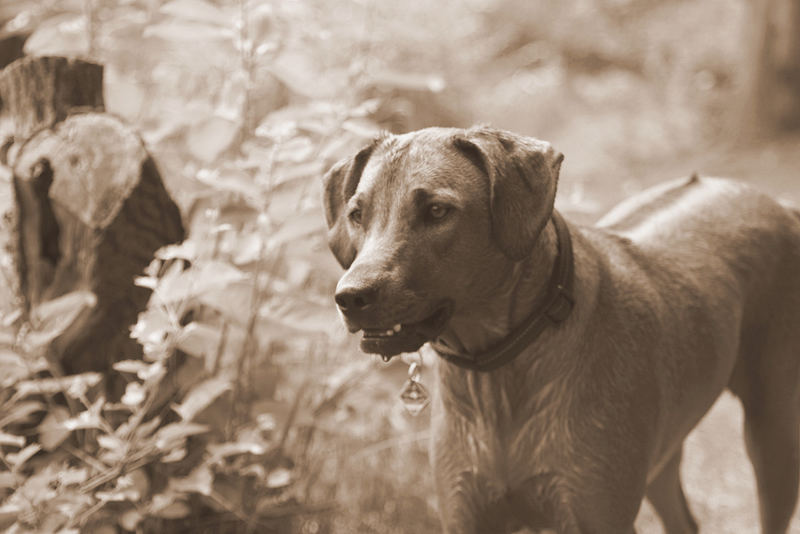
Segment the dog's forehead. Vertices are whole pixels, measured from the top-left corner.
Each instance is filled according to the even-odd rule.
[[[362,195],[371,195],[376,191],[391,192],[395,198],[399,195],[418,189],[447,189],[457,193],[462,192],[474,196],[476,188],[483,189],[485,178],[479,169],[457,150],[450,139],[441,135],[431,136],[405,135],[391,137],[378,146],[365,167],[356,192]]]

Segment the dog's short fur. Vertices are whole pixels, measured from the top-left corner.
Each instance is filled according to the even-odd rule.
[[[621,204],[592,228],[569,225],[574,247],[574,310],[564,322],[548,329],[512,362],[492,372],[469,371],[440,360],[437,366],[438,393],[433,404],[432,457],[444,530],[449,533],[498,533],[523,525],[566,533],[631,533],[643,496],[650,498],[669,534],[697,532],[679,481],[682,441],[726,387],[739,397],[744,407],[747,449],[757,476],[762,528],[768,534],[785,533],[796,503],[798,483],[798,422],[800,399],[800,221],[797,213],[739,183],[717,179],[693,178],[651,189]],[[497,343],[534,310],[545,289],[557,250],[551,216],[561,158],[546,142],[486,128],[466,130],[430,129],[379,139],[333,168],[325,177],[325,205],[332,251],[347,271],[338,284],[336,298],[350,331],[364,330],[363,350],[389,355],[413,350],[428,340],[437,351],[476,355]]]

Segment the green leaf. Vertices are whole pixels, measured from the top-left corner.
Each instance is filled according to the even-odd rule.
[[[15,404],[0,420],[0,429],[10,424],[26,421],[32,413],[44,410],[46,406],[42,403],[37,401],[28,401]]]
[[[183,501],[178,500],[174,500],[157,509],[151,509],[151,513],[155,516],[167,519],[180,519],[188,516],[192,511],[188,504]]]
[[[15,470],[19,470],[29,459],[39,452],[42,448],[38,443],[34,443],[29,445],[17,453],[9,453],[4,456],[6,460]]]
[[[192,322],[184,327],[178,337],[177,347],[188,354],[197,357],[202,358],[208,362],[215,356],[222,335],[222,331],[220,327],[215,325],[209,325],[204,323]]]
[[[16,435],[10,434],[0,431],[0,445],[14,446],[20,448],[24,446],[26,441],[24,437]]]
[[[177,41],[210,43],[213,41],[229,41],[233,36],[232,30],[226,27],[200,22],[176,20],[172,20],[153,25],[148,25],[143,33],[143,37],[148,38],[156,37],[172,43]]]
[[[262,321],[279,325],[291,331],[302,332],[309,334],[332,334],[341,329],[341,326],[332,299],[330,303],[321,303],[290,294],[272,295],[272,297],[259,309],[259,316]]]
[[[184,421],[190,421],[193,419],[220,396],[231,388],[231,384],[229,380],[221,377],[215,377],[206,380],[193,388],[181,404],[177,406],[173,406],[173,409],[181,416]]]
[[[0,490],[4,489],[13,488],[17,487],[17,480],[13,473],[9,471],[0,471]],[[2,515],[0,512],[0,526],[2,523]]]
[[[279,467],[269,472],[266,479],[265,484],[268,488],[276,489],[288,486],[292,481],[293,476],[291,470],[281,467]]]
[[[68,467],[59,473],[58,479],[60,484],[63,486],[68,486],[72,485],[83,484],[89,476],[87,467],[77,468]]]
[[[139,375],[139,373],[146,373],[152,364],[149,364],[140,360],[125,360],[114,363],[112,367],[117,371]]]
[[[61,423],[67,430],[85,429],[98,429],[102,428],[102,423],[99,414],[91,410],[86,410],[78,414],[78,416],[67,419]]]
[[[191,155],[200,161],[207,163],[213,162],[223,152],[229,148],[240,132],[241,122],[215,115],[197,124],[193,125],[188,132],[186,140],[188,149]]]
[[[212,308],[223,314],[226,318],[234,321],[242,326],[247,325],[253,313],[253,283],[249,280],[234,282],[223,288],[207,291],[199,296],[199,301],[203,304]]]
[[[196,493],[208,496],[211,495],[214,477],[207,463],[203,463],[198,466],[187,476],[183,478],[174,478],[169,480],[169,489],[176,492],[189,493]]]
[[[25,336],[23,345],[28,352],[33,352],[44,346],[63,333],[86,311],[96,306],[96,298],[94,294],[88,291],[75,291],[36,306],[31,313],[30,321],[33,330]]]
[[[66,428],[64,424],[69,418],[69,412],[64,406],[53,406],[44,419],[37,428],[41,445],[47,451],[53,451],[66,440],[71,433],[71,430]]]
[[[161,6],[158,10],[162,13],[187,20],[203,22],[214,25],[219,25],[226,26],[230,21],[230,17],[216,6],[208,2],[201,0],[174,0]]]
[[[253,178],[248,172],[234,168],[227,168],[222,170],[201,170],[196,176],[198,181],[212,187],[215,191],[222,192],[227,191],[240,194],[247,198],[254,199],[260,198],[262,194],[260,188]]]
[[[229,263],[215,260],[195,263],[191,268],[168,280],[163,280],[156,292],[161,303],[170,303],[184,301],[194,297],[201,296],[206,292],[227,287],[228,285],[249,278],[246,274]]]
[[[3,372],[3,375],[0,379],[0,387],[10,387],[18,381],[27,378],[36,373],[48,368],[46,360],[42,357],[28,357],[20,355],[12,350],[0,348],[0,368]]]
[[[41,23],[27,40],[24,47],[26,55],[43,56],[47,55],[70,56],[85,56],[89,50],[88,33],[86,25],[86,18],[81,14],[66,14],[52,17]]]
[[[327,231],[324,217],[320,209],[316,209],[302,211],[291,218],[282,224],[279,230],[270,236],[268,240],[268,245],[270,249],[276,248],[284,243],[298,241],[311,234],[320,233]]]
[[[194,435],[206,433],[211,429],[206,425],[201,425],[189,422],[180,422],[166,425],[160,429],[156,433],[154,437],[155,446],[162,451],[168,451],[177,446],[180,446],[187,437]]]
[[[18,505],[14,503],[4,503],[0,508],[0,530],[7,533],[7,529],[16,523],[18,517],[24,510]]]
[[[137,531],[138,524],[145,519],[145,516],[136,509],[128,509],[119,516],[118,523],[125,531]]]
[[[53,394],[63,392],[67,393],[74,397],[78,397],[89,388],[98,384],[102,378],[101,374],[92,372],[82,373],[83,374],[65,376],[58,378],[45,378],[34,380],[28,380],[20,382],[16,384],[17,396],[22,397],[33,394]]]

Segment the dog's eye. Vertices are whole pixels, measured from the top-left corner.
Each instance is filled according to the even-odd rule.
[[[348,217],[353,224],[360,225],[361,223],[362,213],[360,209],[356,208],[349,212]]]
[[[429,217],[434,220],[441,220],[450,212],[451,208],[445,205],[437,203],[429,205],[427,210]]]

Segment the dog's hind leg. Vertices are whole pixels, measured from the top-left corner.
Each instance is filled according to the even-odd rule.
[[[682,488],[680,477],[680,465],[682,457],[682,450],[680,448],[664,466],[656,478],[651,481],[646,490],[646,495],[661,519],[667,534],[694,534],[698,532],[698,527],[691,513]]]
[[[763,534],[784,534],[787,530],[798,498],[798,479],[800,472],[800,445],[798,441],[798,427],[797,398],[792,399],[793,406],[776,406],[774,402],[771,406],[745,406],[745,437],[747,450],[755,470],[758,488],[761,520]]]
[[[780,358],[772,351],[767,351],[760,359],[740,362],[728,387],[741,399],[745,417],[745,445],[755,471],[759,500],[762,534],[786,534],[798,499],[798,485],[800,477],[800,385],[798,381],[798,357],[793,353],[784,353]]]

